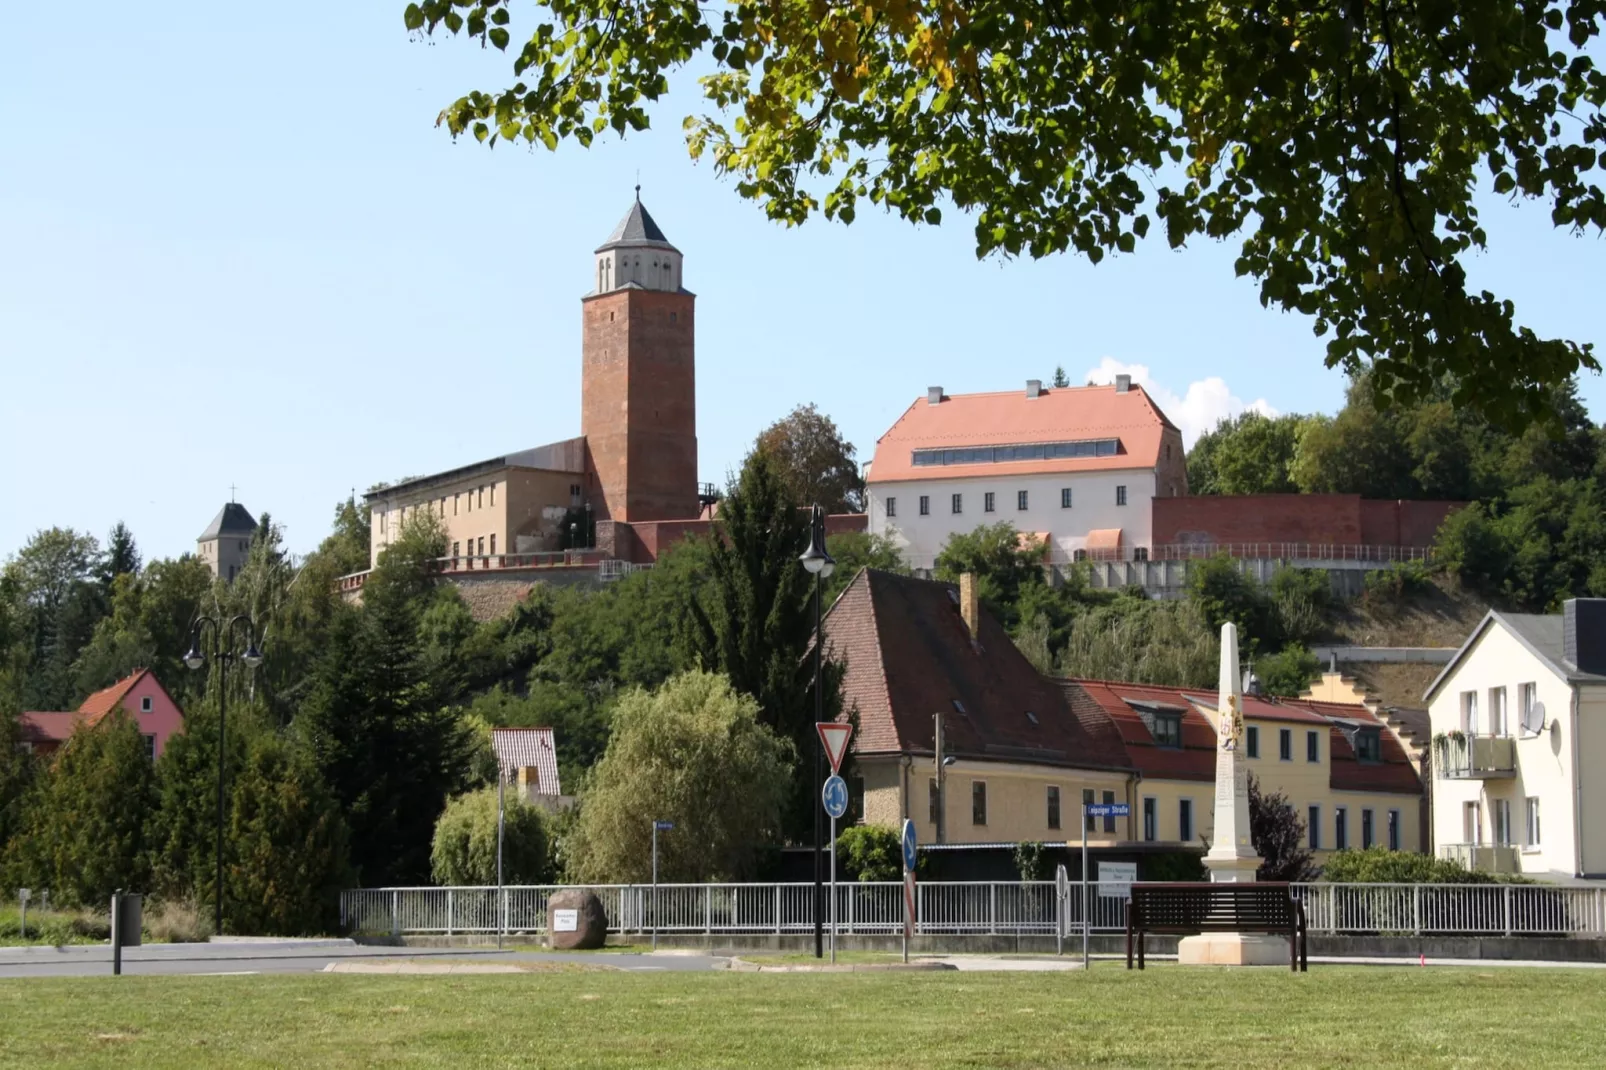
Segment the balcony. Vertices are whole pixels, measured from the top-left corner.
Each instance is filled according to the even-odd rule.
[[[1434,741],[1434,756],[1437,775],[1443,779],[1497,779],[1514,777],[1516,771],[1515,742],[1511,737],[1463,736],[1459,735],[1437,737]]]
[[[1521,872],[1521,866],[1519,848],[1513,845],[1494,845],[1454,843],[1439,845],[1439,858],[1457,862],[1469,870],[1497,874],[1517,874]]]

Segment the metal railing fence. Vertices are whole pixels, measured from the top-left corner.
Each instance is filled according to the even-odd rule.
[[[1591,886],[1422,884],[1308,884],[1292,886],[1305,905],[1309,932],[1333,934],[1450,935],[1536,935],[1606,937],[1606,889]],[[587,885],[602,901],[612,933],[779,934],[813,932],[812,883],[726,884]],[[341,923],[345,932],[399,935],[544,934],[547,899],[565,886],[379,888],[347,890],[340,897]],[[1082,883],[1071,882],[1068,895],[1061,900],[1053,882],[922,882],[917,886],[916,935],[1050,935],[1082,931]],[[888,883],[839,883],[836,898],[838,932],[845,935],[893,935],[903,926],[902,884]],[[1125,900],[1100,894],[1096,882],[1089,890],[1092,932],[1125,931]]]

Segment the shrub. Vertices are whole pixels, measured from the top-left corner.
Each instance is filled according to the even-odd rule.
[[[481,886],[496,884],[498,791],[494,785],[450,799],[435,827],[431,856],[432,876],[440,885]],[[547,827],[543,813],[524,799],[514,788],[504,794],[503,875],[504,883],[530,885],[546,883],[551,877]]]
[[[193,899],[147,901],[144,913],[143,931],[151,941],[166,943],[195,943],[206,942],[212,934],[212,920]]]
[[[860,825],[847,828],[837,839],[838,860],[846,872],[861,882],[894,881],[902,879],[902,852],[899,834],[893,829],[875,825]]]
[[[1017,843],[1014,852],[1014,862],[1022,881],[1040,881],[1048,879],[1052,876],[1051,861],[1042,843],[1033,841],[1024,841]]]
[[[1469,870],[1456,861],[1421,854],[1388,850],[1379,845],[1366,849],[1347,849],[1332,853],[1323,869],[1319,879],[1332,883],[1431,883],[1464,884],[1531,883],[1527,878],[1491,874]]]
[[[1418,561],[1394,562],[1389,568],[1370,572],[1365,575],[1365,600],[1371,608],[1396,608],[1410,596],[1428,590],[1432,585],[1429,571],[1425,563]]]
[[[1265,656],[1254,660],[1254,670],[1265,692],[1270,695],[1286,697],[1297,697],[1307,688],[1319,672],[1319,660],[1303,646],[1295,644],[1286,648],[1278,654]]]

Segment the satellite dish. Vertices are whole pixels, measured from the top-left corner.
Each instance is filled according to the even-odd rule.
[[[1535,701],[1530,707],[1522,713],[1521,727],[1523,732],[1528,735],[1535,736],[1541,733],[1545,724],[1545,708],[1543,702]]]

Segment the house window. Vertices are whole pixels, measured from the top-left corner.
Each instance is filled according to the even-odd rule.
[[[489,536],[490,540],[490,554],[495,555],[497,551],[496,541],[498,539],[494,533]]]
[[[1124,485],[1118,485],[1116,488],[1116,506],[1127,506],[1127,487]]]
[[[1292,730],[1285,728],[1279,730],[1279,759],[1282,761],[1291,761],[1292,751]]]
[[[460,556],[460,542],[454,541],[451,547],[451,555],[454,559]]]
[[[1489,689],[1489,714],[1491,735],[1501,737],[1509,735],[1509,727],[1507,719],[1507,690],[1504,686]]]
[[[1087,808],[1095,804],[1095,793],[1093,789],[1083,789],[1082,797],[1085,831],[1091,832],[1095,830],[1096,819],[1087,813]]]
[[[1106,833],[1114,833],[1116,830],[1116,820],[1114,815],[1104,817],[1103,821],[1104,825],[1103,831]],[[1104,791],[1102,794],[1102,802],[1107,805],[1115,803],[1115,791]]]
[[[1494,799],[1492,809],[1493,831],[1495,843],[1502,846],[1512,845],[1511,807],[1508,799]]]
[[[1260,754],[1259,739],[1259,730],[1258,726],[1248,726],[1246,729],[1246,738],[1247,756],[1250,758],[1259,758]]]
[[[1051,785],[1046,788],[1047,818],[1047,827],[1052,830],[1057,830],[1061,828],[1061,804],[1060,787]]]
[[[972,815],[973,825],[984,827],[987,823],[987,802],[986,783],[982,781],[972,781]]]
[[[1017,510],[1023,511],[1028,509],[1028,490],[1019,490],[1017,493]]]
[[[1141,562],[1149,560],[1149,547],[1138,546],[1133,548],[1133,560]]]
[[[1478,708],[1476,692],[1470,691],[1461,693],[1461,731],[1468,736],[1474,736],[1478,734]]]
[[[1193,805],[1191,799],[1180,799],[1179,804],[1179,839],[1183,842],[1190,842],[1194,838],[1193,817]]]
[[[1309,805],[1307,813],[1308,841],[1310,850],[1319,850],[1321,846],[1321,807],[1317,805]]]
[[[1355,748],[1357,759],[1363,762],[1375,763],[1381,761],[1380,732],[1374,728],[1364,728],[1357,732],[1355,739]]]
[[[1172,748],[1178,748],[1182,747],[1181,732],[1181,715],[1175,714],[1155,713],[1154,718],[1154,738],[1157,746]]]
[[[1361,816],[1361,845],[1363,849],[1368,849],[1374,845],[1374,811],[1369,808],[1363,808]]]
[[[485,539],[482,535],[478,540],[478,551],[479,555],[484,556],[485,554]]]
[[[1066,487],[1061,489],[1061,508],[1072,508],[1072,488]]]
[[[1466,802],[1463,807],[1463,834],[1464,842],[1474,845],[1482,844],[1482,831],[1480,806],[1478,802]]]
[[[1541,844],[1540,803],[1539,797],[1527,797],[1525,803],[1526,831],[1526,844],[1531,848],[1538,848]]]
[[[146,756],[149,761],[154,762],[156,758],[156,736],[152,734],[143,735]]]
[[[1395,851],[1400,851],[1400,824],[1401,812],[1397,809],[1389,809],[1388,814],[1388,850]]]
[[[495,497],[496,485],[494,484],[490,486],[490,503],[493,508],[495,505]]]
[[[1157,799],[1153,797],[1143,797],[1143,840],[1148,841],[1154,841],[1158,839],[1158,826]]]
[[[984,512],[991,513],[995,511],[995,494],[992,492],[985,492],[983,498],[983,504]],[[953,512],[959,513],[958,498],[956,494],[955,499],[956,503]]]
[[[153,706],[153,699],[149,696],[143,696],[140,701],[140,712],[147,713],[152,712]]]
[[[454,516],[459,515],[461,494],[454,494],[452,510]]]
[[[962,494],[958,493],[951,494],[951,514],[962,514]]]
[[[1320,732],[1310,729],[1307,733],[1307,762],[1320,763]]]
[[[919,496],[918,511],[921,516],[929,515],[930,507],[929,496],[925,495]]]
[[[928,781],[929,794],[928,799],[929,820],[935,827],[939,822],[940,798],[938,782],[934,777]]]
[[[1536,684],[1532,683],[1519,684],[1519,727],[1523,730],[1524,734],[1528,734],[1528,726],[1535,724],[1536,719],[1532,716],[1536,701]]]
[[[886,501],[885,515],[890,518],[896,517],[896,497],[888,497]]]
[[[1347,827],[1347,809],[1343,807],[1335,807],[1335,830],[1334,847],[1338,850],[1344,850],[1348,848]]]

